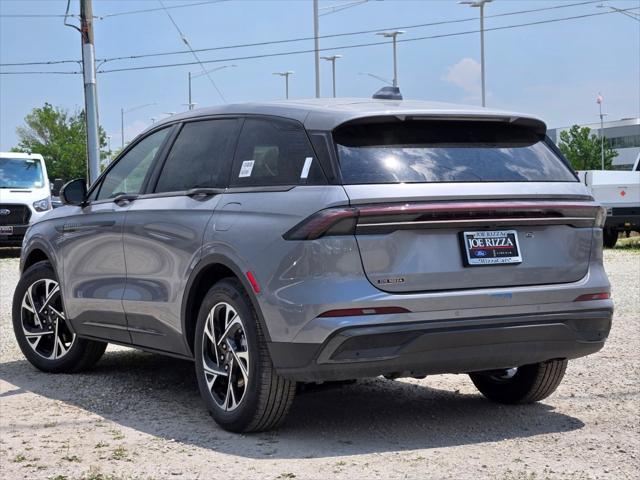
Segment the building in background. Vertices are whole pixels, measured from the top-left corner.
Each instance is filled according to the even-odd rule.
[[[614,169],[619,170],[630,170],[640,154],[640,117],[634,118],[627,118],[615,121],[604,122],[603,126],[604,136],[608,139],[610,146],[618,152],[612,163]],[[548,129],[548,136],[557,144],[560,140],[560,132],[571,129],[571,126]],[[587,127],[591,129],[593,134],[600,135],[600,122],[587,124],[580,124],[579,127]]]

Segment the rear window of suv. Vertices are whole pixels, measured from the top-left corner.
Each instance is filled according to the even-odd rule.
[[[339,127],[334,134],[344,184],[409,183],[474,182],[576,182],[576,178],[571,170],[546,142],[545,135],[527,126],[494,122],[469,121],[390,121],[379,123],[354,124]]]

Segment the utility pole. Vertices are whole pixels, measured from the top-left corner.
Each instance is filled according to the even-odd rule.
[[[313,0],[314,29],[314,45],[315,67],[315,97],[320,99],[320,69],[319,46],[319,19],[318,4],[318,0]]]
[[[333,96],[335,99],[336,95],[336,72],[335,70],[336,60],[343,57],[340,55],[333,55],[331,56],[326,56],[320,57],[323,59],[331,62],[332,64],[332,76]]]
[[[89,184],[96,180],[100,173],[100,152],[98,126],[98,112],[96,82],[95,53],[94,44],[92,4],[91,0],[80,0],[80,17],[81,27],[83,72],[85,101],[85,116],[87,136],[88,171],[88,182]]]

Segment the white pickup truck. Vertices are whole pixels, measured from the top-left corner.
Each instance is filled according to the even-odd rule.
[[[631,171],[621,171],[611,170],[603,171],[599,170],[579,171],[578,174],[580,179],[591,191],[594,198],[602,205],[607,208],[607,217],[604,229],[603,243],[605,247],[611,248],[615,246],[620,232],[640,231],[640,153]]]

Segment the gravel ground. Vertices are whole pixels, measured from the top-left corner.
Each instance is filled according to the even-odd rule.
[[[0,258],[0,470],[3,478],[107,479],[134,478],[249,478],[272,479],[311,478],[427,478],[523,480],[544,479],[637,479],[640,471],[640,250],[608,250],[604,259],[613,285],[616,308],[613,330],[605,348],[595,355],[570,362],[564,382],[553,396],[541,403],[529,406],[505,407],[483,400],[465,375],[434,376],[421,380],[368,380],[338,389],[329,389],[299,395],[284,426],[277,432],[252,435],[235,435],[222,431],[208,416],[200,400],[191,363],[112,346],[92,372],[73,375],[49,375],[38,372],[23,359],[13,336],[9,308],[18,274],[17,258]]]

